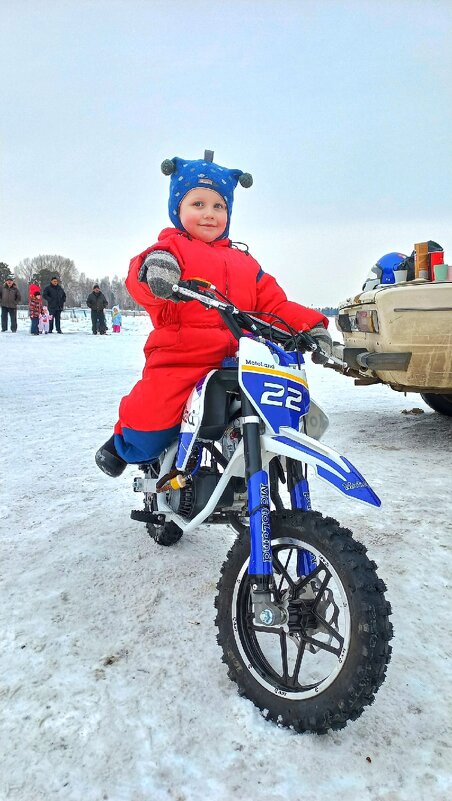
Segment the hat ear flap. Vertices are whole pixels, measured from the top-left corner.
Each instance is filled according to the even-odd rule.
[[[161,169],[162,173],[166,175],[170,175],[176,171],[176,165],[173,160],[167,159],[166,159],[162,162],[161,167]]]

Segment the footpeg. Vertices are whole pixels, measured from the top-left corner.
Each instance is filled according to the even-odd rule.
[[[147,523],[151,523],[155,525],[163,525],[165,521],[165,516],[161,514],[156,514],[146,510],[132,510],[130,514],[131,519],[141,522]]]

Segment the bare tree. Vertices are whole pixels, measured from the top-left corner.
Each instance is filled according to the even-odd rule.
[[[75,264],[71,259],[57,255],[40,255],[32,258],[25,258],[17,265],[16,270],[18,277],[25,281],[29,282],[37,278],[42,273],[51,275],[56,274],[60,279],[61,283],[66,285],[77,279],[78,275]]]
[[[31,258],[25,258],[16,266],[15,270],[15,274],[17,278],[28,285],[32,281],[35,269]]]
[[[52,275],[57,275],[66,292],[68,305],[73,305],[73,289],[76,285],[78,280],[78,273],[73,260],[59,255],[44,255],[40,255],[32,258],[25,258],[16,266],[16,274],[21,283],[26,295],[29,282],[35,282],[40,285],[42,289],[49,283]]]

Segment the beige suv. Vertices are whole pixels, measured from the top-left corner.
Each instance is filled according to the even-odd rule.
[[[343,336],[345,372],[354,377],[357,384],[385,383],[396,391],[420,393],[425,402],[436,411],[452,417],[452,281],[432,282],[419,279],[412,281],[378,286],[348,299],[339,306],[337,325]]]

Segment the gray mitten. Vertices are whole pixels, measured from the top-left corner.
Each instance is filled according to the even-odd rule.
[[[140,280],[146,280],[153,294],[157,297],[170,300],[174,302],[179,302],[179,298],[173,294],[172,286],[180,280],[181,273],[177,259],[170,252],[157,250],[148,254],[140,270],[139,277]]]
[[[343,361],[344,357],[344,344],[336,341],[333,341],[333,343],[332,356],[338,360]]]
[[[312,363],[324,365],[332,354],[333,348],[332,338],[326,328],[322,325],[318,325],[307,332],[316,342],[323,352],[316,351],[311,354]]]

